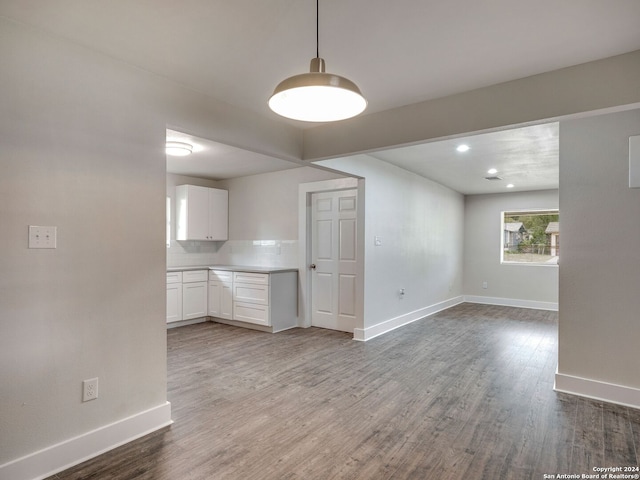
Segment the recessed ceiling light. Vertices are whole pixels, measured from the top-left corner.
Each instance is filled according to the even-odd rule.
[[[470,148],[469,146],[465,144],[461,144],[455,149],[459,152],[467,152]]]
[[[184,142],[170,141],[166,143],[166,154],[174,156],[186,156],[192,153],[193,149],[192,145]]]
[[[508,188],[514,188],[514,184],[509,184],[505,187]]]
[[[492,168],[487,171],[488,174],[493,175],[497,173],[498,171],[497,169],[493,168]]]

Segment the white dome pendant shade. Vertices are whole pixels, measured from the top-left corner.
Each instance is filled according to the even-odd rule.
[[[365,110],[367,103],[356,84],[346,78],[325,72],[325,61],[319,56],[319,0],[316,0],[316,57],[311,60],[310,72],[290,77],[278,84],[268,102],[270,108],[277,114],[290,119],[311,122],[328,122],[342,120],[356,116]]]
[[[346,78],[325,72],[325,64],[324,59],[318,57],[311,59],[310,72],[290,77],[278,84],[269,100],[269,107],[276,113],[287,118],[309,122],[328,122],[341,120],[353,117],[361,113],[366,109],[367,103],[356,84]]]

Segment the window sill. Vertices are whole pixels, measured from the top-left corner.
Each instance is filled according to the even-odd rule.
[[[559,262],[557,263],[541,263],[527,262],[529,263],[521,262],[509,262],[501,261],[500,263],[501,265],[514,266],[527,266],[548,267],[559,267]]]

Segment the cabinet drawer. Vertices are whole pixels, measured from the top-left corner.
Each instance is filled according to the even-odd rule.
[[[212,281],[233,282],[233,271],[213,270],[209,270],[209,280]]]
[[[233,308],[234,316],[234,320],[269,326],[270,325],[269,316],[269,307],[265,305],[260,305],[251,303],[235,302]]]
[[[182,283],[182,272],[167,272],[166,275],[166,284]]]
[[[234,282],[267,285],[269,284],[269,274],[256,273],[244,272],[234,272]]]
[[[269,305],[269,285],[264,285],[241,283],[233,283],[233,297],[235,301],[252,303],[264,305]]]
[[[208,270],[197,270],[193,271],[182,271],[182,283],[200,282],[206,282],[208,279]]]

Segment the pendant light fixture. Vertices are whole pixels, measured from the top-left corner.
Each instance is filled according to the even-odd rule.
[[[326,122],[342,120],[356,116],[365,110],[367,103],[356,84],[344,77],[325,72],[325,61],[319,55],[319,0],[316,0],[316,57],[310,61],[310,72],[290,77],[278,84],[269,100],[269,107],[276,113],[287,118],[310,122]]]

